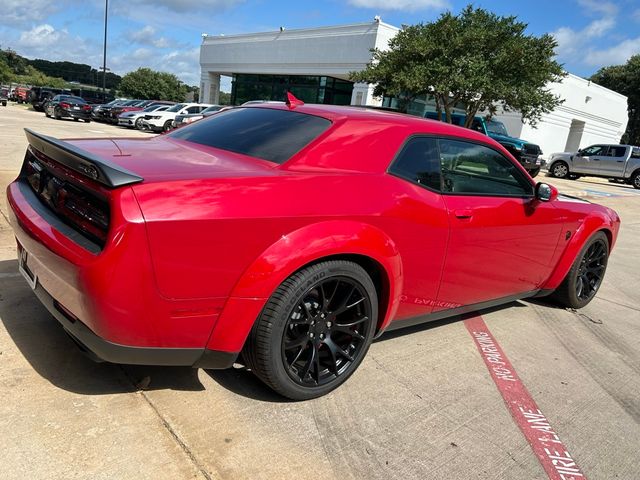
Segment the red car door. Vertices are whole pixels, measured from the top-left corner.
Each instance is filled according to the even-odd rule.
[[[456,306],[469,305],[518,294],[538,289],[551,272],[563,224],[562,214],[553,204],[534,199],[532,183],[510,160],[497,151],[483,145],[459,140],[439,139],[443,197],[450,220],[450,232],[445,263],[435,311]]]

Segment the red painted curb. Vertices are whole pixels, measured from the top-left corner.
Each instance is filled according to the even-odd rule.
[[[463,322],[471,335],[494,381],[514,420],[523,433],[550,479],[555,480],[577,480],[586,478],[570,455],[566,448],[542,413],[522,382],[517,375],[512,365],[480,316],[476,316]]]

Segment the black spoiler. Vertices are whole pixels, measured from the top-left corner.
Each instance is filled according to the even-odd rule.
[[[97,156],[88,151],[79,148],[67,142],[52,137],[37,133],[25,127],[25,132],[29,143],[32,147],[48,157],[102,184],[112,188],[119,187],[143,181],[143,178],[107,160]]]

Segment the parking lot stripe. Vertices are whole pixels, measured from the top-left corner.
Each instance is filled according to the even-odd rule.
[[[547,419],[541,411],[516,373],[512,365],[480,316],[476,316],[463,322],[471,335],[502,397],[514,420],[523,433],[550,479],[555,480],[577,480],[585,477],[552,427]]]

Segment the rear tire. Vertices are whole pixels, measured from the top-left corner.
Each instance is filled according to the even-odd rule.
[[[640,171],[635,171],[631,177],[630,182],[632,186],[636,189],[640,189]]]
[[[607,267],[609,252],[609,243],[608,238],[604,232],[597,232],[581,249],[565,279],[552,295],[552,298],[565,307],[577,309],[586,306],[595,296],[602,283]]]
[[[550,169],[550,173],[557,178],[566,178],[569,174],[569,169],[568,164],[562,161],[558,161],[553,164]]]
[[[537,169],[529,171],[530,176],[533,178],[534,178],[539,174],[540,170],[540,168]]]
[[[281,284],[268,301],[251,331],[242,354],[249,368],[266,384],[280,394],[294,400],[305,400],[325,395],[345,382],[358,367],[367,353],[375,332],[378,310],[377,295],[374,284],[365,270],[353,262],[338,260],[322,262],[305,268],[291,276]]]

